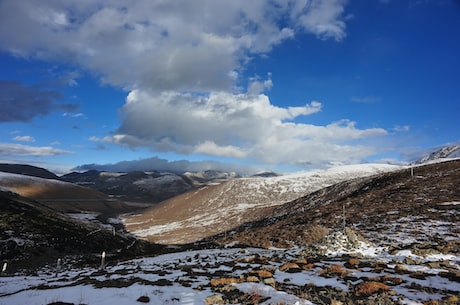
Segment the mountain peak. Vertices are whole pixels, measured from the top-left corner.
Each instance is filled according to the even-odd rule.
[[[433,161],[441,159],[447,159],[460,158],[460,144],[453,144],[455,145],[451,145],[445,146],[435,151],[434,151],[420,159],[412,163],[413,164],[424,164]]]

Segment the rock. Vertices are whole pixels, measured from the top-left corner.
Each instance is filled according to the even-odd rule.
[[[137,301],[138,302],[144,303],[148,303],[150,302],[150,298],[147,296],[142,296],[138,298]]]
[[[205,303],[208,305],[218,304],[220,305],[224,303],[224,301],[221,294],[216,294],[214,295],[209,296],[205,299]]]
[[[267,278],[263,280],[264,284],[269,285],[273,287],[274,287],[276,282],[274,278]]]
[[[431,268],[435,268],[437,269],[441,268],[441,266],[440,262],[430,262],[426,264]]]
[[[256,276],[249,276],[246,278],[246,282],[258,282],[260,281],[258,277]]]

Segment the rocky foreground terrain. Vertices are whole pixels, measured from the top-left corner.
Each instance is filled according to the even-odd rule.
[[[158,246],[149,252],[137,253],[135,259],[115,255],[109,251],[103,260],[93,247],[86,261],[75,263],[75,256],[62,253],[40,267],[14,268],[7,264],[0,279],[0,304],[135,304],[139,302],[154,304],[410,304],[460,304],[460,189],[460,159],[378,174],[370,177],[356,178],[327,187],[285,204],[272,206],[270,216],[250,222],[186,246]],[[100,235],[109,248],[112,241],[120,248],[117,240]],[[91,239],[88,231],[84,238]]]

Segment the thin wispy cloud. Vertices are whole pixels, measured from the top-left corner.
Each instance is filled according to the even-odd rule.
[[[357,103],[365,103],[363,104],[369,103],[369,104],[373,103],[377,103],[383,100],[382,99],[380,96],[355,96],[351,98],[351,101]]]
[[[31,136],[17,136],[13,138],[14,141],[27,142],[35,142],[35,138],[34,138]]]
[[[72,153],[71,151],[56,149],[48,146],[42,147],[36,146],[32,146],[20,144],[0,143],[0,156],[34,156],[38,157],[47,156],[54,156],[64,154],[68,154]]]

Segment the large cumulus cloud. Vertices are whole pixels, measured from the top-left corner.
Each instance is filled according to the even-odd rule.
[[[172,151],[188,154],[196,153],[239,158],[247,157],[269,163],[290,163],[318,165],[332,161],[346,163],[355,162],[374,152],[362,145],[351,145],[346,143],[386,134],[385,130],[379,128],[357,129],[355,122],[344,120],[323,126],[300,123],[295,123],[295,119],[300,116],[310,115],[320,111],[322,106],[321,102],[313,101],[302,107],[290,107],[284,108],[272,105],[267,95],[260,93],[255,95],[246,93],[234,94],[223,92],[215,92],[205,95],[196,95],[188,93],[164,92],[157,94],[148,91],[134,90],[128,96],[127,101],[122,111],[124,118],[121,126],[113,135],[102,139],[95,138],[92,140],[118,143],[132,147],[150,147],[155,150]]]

